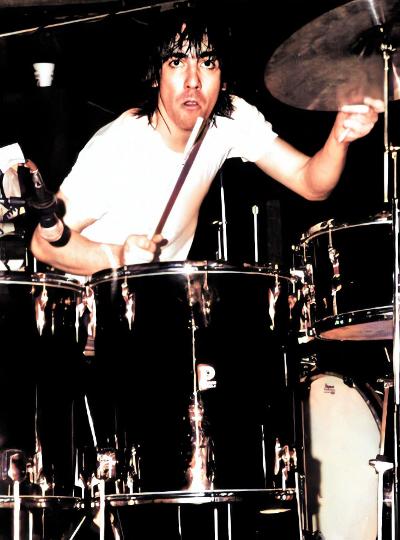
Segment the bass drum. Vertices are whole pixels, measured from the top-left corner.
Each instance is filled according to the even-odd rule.
[[[324,540],[375,540],[377,535],[378,485],[378,477],[373,466],[368,463],[379,453],[380,433],[379,420],[371,401],[357,386],[346,384],[344,378],[336,374],[325,373],[312,377],[308,395],[303,404],[304,447],[306,490],[305,505],[308,528],[314,533],[319,532]],[[372,390],[367,389],[368,393],[372,394]]]
[[[393,336],[393,261],[391,255],[393,251],[392,217],[384,212],[362,223],[337,223],[332,219],[318,224],[311,228],[302,238],[301,246],[309,295],[310,320],[315,332],[319,338],[333,340],[391,340]]]

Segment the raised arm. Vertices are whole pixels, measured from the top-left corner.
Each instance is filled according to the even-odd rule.
[[[383,111],[383,101],[365,98],[364,103],[359,105],[352,105],[344,106],[341,111],[337,114],[335,122],[326,142],[322,148],[312,157],[307,156],[299,151],[286,142],[279,138],[275,139],[273,151],[267,154],[256,162],[257,166],[269,175],[308,200],[323,200],[327,198],[338,182],[345,164],[348,147],[351,142],[368,134],[372,129],[378,118],[378,113]]]

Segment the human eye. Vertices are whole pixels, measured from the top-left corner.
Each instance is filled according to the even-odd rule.
[[[170,66],[174,68],[179,67],[184,64],[181,57],[172,57],[169,62],[169,66]]]
[[[209,56],[211,57],[206,57],[202,58],[202,60],[201,64],[204,68],[209,69],[214,69],[218,67],[218,62],[215,57],[213,57]]]

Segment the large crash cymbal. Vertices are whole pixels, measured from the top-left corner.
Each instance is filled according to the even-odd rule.
[[[275,51],[267,65],[265,73],[265,84],[272,95],[282,102],[295,107],[312,110],[338,111],[343,104],[358,103],[366,96],[383,99],[384,89],[384,63],[382,49],[384,43],[400,49],[400,4],[399,0],[354,0],[324,14],[306,25],[296,32]],[[400,99],[400,50],[391,54],[392,66],[389,71],[389,100]]]

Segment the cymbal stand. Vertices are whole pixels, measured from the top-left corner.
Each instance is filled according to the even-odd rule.
[[[21,510],[20,487],[19,480],[13,480],[13,497],[14,501],[13,512],[13,540],[20,540],[20,528]]]
[[[398,536],[398,437],[400,394],[399,378],[400,370],[400,327],[399,312],[400,304],[399,283],[400,279],[399,258],[399,241],[400,237],[399,214],[397,191],[397,148],[389,144],[389,118],[388,114],[389,96],[389,76],[391,65],[391,55],[394,50],[391,45],[382,43],[381,48],[384,65],[384,78],[383,82],[384,98],[384,203],[388,203],[389,185],[389,159],[391,155],[394,164],[393,185],[392,214],[393,249],[393,265],[394,269],[393,290],[393,358],[392,362],[393,368],[394,403],[393,416],[393,464],[384,454],[384,443],[385,439],[388,396],[388,388],[386,384],[381,431],[380,451],[375,460],[371,460],[369,464],[374,465],[378,478],[378,540],[382,540],[383,530],[382,516],[383,512],[384,486],[384,473],[393,469],[391,519],[391,528],[392,540],[396,540]]]
[[[399,380],[400,366],[400,331],[399,326],[400,322],[399,317],[400,302],[399,289],[399,279],[400,275],[399,262],[399,241],[400,237],[399,216],[399,205],[397,197],[397,180],[395,171],[394,178],[394,193],[392,207],[394,254],[394,292],[393,296],[394,300],[393,305],[393,369],[394,393],[393,444],[393,459],[394,463],[393,484],[392,517],[392,523],[393,539],[398,538],[398,449],[399,440],[398,438],[399,420],[400,394]]]
[[[382,409],[382,414],[380,434],[380,444],[379,453],[376,457],[376,459],[370,460],[370,465],[374,467],[378,477],[378,493],[377,516],[378,531],[377,532],[377,540],[383,540],[383,532],[384,488],[384,475],[386,471],[393,470],[393,463],[384,455],[385,447],[385,441],[387,422],[387,415],[389,395],[389,390],[392,385],[390,381],[384,381],[384,397]]]
[[[222,235],[222,241],[223,255],[222,260],[227,262],[228,258],[227,232],[226,210],[223,177],[222,170],[220,173],[220,186],[221,208],[221,213]]]
[[[389,76],[391,61],[391,56],[393,49],[391,45],[386,44],[382,44],[381,47],[384,65],[383,95],[384,101],[384,203],[388,203],[389,197],[389,155],[390,151],[389,144],[389,119],[388,115],[389,97]]]
[[[400,328],[399,311],[400,305],[399,282],[400,275],[399,262],[399,241],[400,237],[399,216],[399,207],[397,189],[397,175],[396,166],[397,162],[396,149],[389,144],[389,118],[388,114],[389,94],[389,74],[392,67],[391,56],[394,49],[390,44],[382,44],[381,48],[383,56],[384,66],[384,143],[385,147],[384,174],[384,202],[388,202],[389,174],[389,155],[391,151],[394,164],[393,185],[392,214],[393,248],[393,255],[394,259],[393,264],[394,273],[393,286],[393,381],[394,391],[393,434],[393,483],[392,490],[393,496],[391,512],[392,526],[392,540],[398,539],[398,442],[399,413],[400,401],[400,383],[399,379],[400,369]]]

